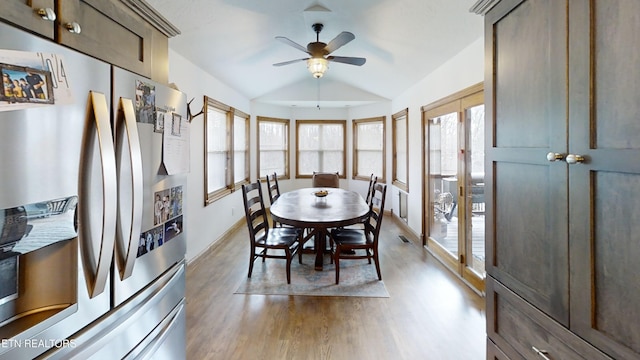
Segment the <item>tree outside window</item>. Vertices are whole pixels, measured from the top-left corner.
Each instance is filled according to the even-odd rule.
[[[314,172],[338,172],[341,177],[345,178],[346,160],[346,156],[345,152],[346,144],[346,139],[345,134],[346,124],[346,120],[298,120],[296,123],[296,131],[297,139],[296,143],[297,165],[297,177],[311,177]]]
[[[377,118],[359,119],[353,121],[353,179],[369,180],[371,174],[377,176],[379,182],[384,182],[385,166],[385,117],[375,117]]]
[[[266,176],[275,172],[279,178],[289,179],[289,137],[290,135],[288,119],[278,119],[262,117],[258,117],[258,173],[260,178],[266,178]]]
[[[249,182],[249,115],[217,101],[205,96],[204,100],[205,106],[204,117],[205,169],[204,173],[205,195],[205,206],[239,188],[243,184]]]

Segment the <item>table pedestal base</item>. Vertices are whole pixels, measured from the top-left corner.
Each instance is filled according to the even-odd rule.
[[[303,240],[303,244],[313,237],[314,243],[313,250],[316,254],[315,261],[315,270],[319,271],[323,271],[324,253],[330,253],[330,251],[326,249],[326,240],[329,234],[327,228],[317,228],[312,230],[305,236]],[[298,251],[312,250],[309,248],[305,249],[302,248]]]
[[[322,228],[317,231],[315,238],[314,244],[316,251],[315,270],[322,271],[323,269],[324,254],[326,250],[326,238],[328,234],[326,229]]]

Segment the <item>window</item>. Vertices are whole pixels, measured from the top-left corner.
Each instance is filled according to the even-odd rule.
[[[346,124],[346,120],[298,120],[296,123],[296,131],[297,139],[296,144],[297,166],[297,171],[296,176],[303,178],[312,176],[314,172],[338,172],[341,177],[345,178],[346,158],[345,150],[346,144],[346,139],[345,134]]]
[[[205,205],[209,204],[218,199],[232,192],[242,184],[249,182],[249,115],[205,96],[204,132],[205,154],[204,172],[205,194]]]
[[[241,186],[244,183],[249,183],[249,122],[250,116],[236,109],[233,109],[234,122],[232,127],[233,139],[233,170],[234,176],[233,180],[236,188]]]
[[[384,182],[385,166],[385,117],[378,117],[374,118],[353,120],[353,179],[369,180],[371,173],[377,176],[379,182]]]
[[[393,173],[392,184],[404,191],[408,191],[408,134],[407,130],[408,120],[408,109],[406,109],[392,115],[393,133]]]
[[[276,173],[279,178],[289,178],[289,138],[290,134],[289,127],[289,120],[285,119],[278,119],[262,117],[258,117],[258,173],[260,178],[264,178],[269,174]]]

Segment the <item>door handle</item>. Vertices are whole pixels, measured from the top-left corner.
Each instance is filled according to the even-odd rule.
[[[582,163],[586,160],[585,159],[583,156],[575,154],[568,154],[565,161],[569,164],[573,164]]]
[[[560,153],[550,152],[546,155],[546,157],[549,162],[553,162],[562,160],[564,157],[564,155]]]
[[[115,232],[115,223],[117,208],[117,196],[115,154],[110,123],[110,118],[105,95],[101,93],[91,91],[89,95],[90,105],[87,112],[83,137],[79,186],[80,201],[78,205],[80,248],[84,272],[91,299],[104,291],[108,278],[113,252]],[[97,206],[90,206],[93,196],[91,185],[97,181],[101,181],[101,213],[92,218],[92,214],[98,211]],[[96,149],[97,144],[101,175],[100,179],[92,178],[91,168],[95,165],[93,161]],[[96,242],[98,237],[100,241]]]
[[[56,16],[55,11],[51,8],[41,8],[37,10],[37,14],[44,20],[48,21],[52,21],[52,22],[56,20]]]
[[[70,33],[75,34],[80,34],[81,32],[81,25],[76,22],[70,22],[65,24],[65,29],[67,29]]]
[[[130,179],[132,188],[131,195],[131,205],[130,212],[125,212],[121,203],[119,207],[118,220],[118,229],[116,239],[116,257],[120,276],[122,280],[131,276],[137,254],[137,245],[142,226],[143,200],[143,171],[141,147],[132,99],[120,98],[117,119],[116,118],[117,140],[121,151],[125,140],[128,145],[128,152],[123,156],[128,156],[130,166],[129,170],[131,175]],[[119,163],[119,175],[122,175],[122,163]],[[126,222],[120,216],[131,216]],[[123,229],[124,224],[128,225],[128,229]]]

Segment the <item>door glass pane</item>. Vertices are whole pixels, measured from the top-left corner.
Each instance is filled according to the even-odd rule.
[[[468,135],[468,142],[466,163],[467,175],[467,184],[466,188],[467,194],[467,215],[468,243],[472,246],[467,246],[471,253],[467,258],[472,260],[467,262],[467,265],[481,276],[484,277],[485,269],[485,236],[484,238],[485,220],[484,181],[484,105],[479,105],[466,110],[466,120]]]
[[[429,120],[429,150],[430,162],[429,177],[430,197],[433,204],[433,213],[430,219],[431,223],[429,236],[435,240],[454,257],[458,257],[458,185],[457,180],[458,154],[458,114],[456,112],[437,117]]]

